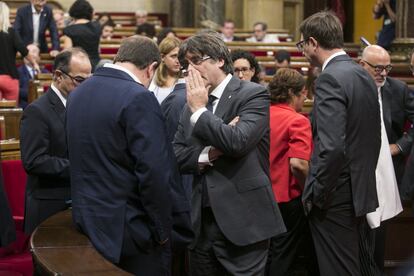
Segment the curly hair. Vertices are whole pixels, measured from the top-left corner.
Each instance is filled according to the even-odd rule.
[[[273,78],[268,85],[268,89],[270,94],[270,98],[272,103],[287,103],[291,102],[293,96],[299,96],[305,84],[305,80],[303,76],[299,72],[294,69],[288,68],[280,68],[276,73]]]
[[[84,0],[76,0],[72,5],[69,10],[69,14],[72,18],[77,19],[83,19],[92,20],[94,10],[92,6],[88,1]]]
[[[261,69],[255,57],[249,52],[242,50],[238,49],[231,52],[231,57],[233,64],[236,60],[241,59],[245,59],[249,62],[251,69],[252,67],[255,71],[254,75],[251,80],[251,81],[256,83],[260,83],[260,75]]]

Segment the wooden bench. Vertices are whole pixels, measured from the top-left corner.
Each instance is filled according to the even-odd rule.
[[[53,75],[49,73],[45,74],[39,74],[34,77],[36,78],[32,80],[31,79],[29,83],[28,98],[28,104],[29,104],[34,101],[45,93],[50,86],[52,82],[52,79]]]
[[[22,116],[22,110],[23,109],[14,107],[12,108],[0,108],[0,116],[4,116],[5,134],[5,139],[19,139],[20,135],[19,129],[20,125],[20,120]]]
[[[20,141],[15,139],[11,139],[9,140],[1,140],[0,143],[0,157],[1,161],[6,160],[19,160],[21,159],[20,146]]]
[[[55,215],[42,222],[36,229],[32,235],[30,241],[30,245],[36,270],[39,275],[85,275],[126,276],[130,274],[122,270],[107,260],[97,252],[87,237],[76,229],[72,222],[72,210],[66,210]]]

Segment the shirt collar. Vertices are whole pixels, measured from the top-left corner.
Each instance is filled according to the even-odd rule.
[[[43,11],[43,7],[38,13],[34,6],[32,3],[31,7],[32,9],[32,13],[35,14],[39,14]]]
[[[220,99],[226,87],[230,81],[232,77],[231,73],[230,75],[229,73],[224,80],[209,94],[214,96],[218,99]]]
[[[142,83],[132,72],[125,68],[119,65],[110,63],[107,63],[103,65],[105,66],[103,67],[107,68],[111,68],[113,69],[122,71],[129,75],[134,81],[140,84],[142,84]]]
[[[327,64],[334,58],[341,55],[346,55],[346,52],[342,50],[333,54],[327,59],[325,61],[323,64],[322,69],[322,71],[326,68]]]
[[[60,91],[55,87],[53,83],[51,85],[51,89],[55,92],[61,101],[62,103],[65,107],[66,109],[66,100],[67,102],[66,98],[64,98]]]

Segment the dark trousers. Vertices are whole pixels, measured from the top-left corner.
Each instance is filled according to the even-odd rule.
[[[386,226],[386,222],[382,222],[379,228],[371,229],[366,221],[361,223],[360,232],[360,255],[361,271],[361,275],[365,276],[378,275],[383,275],[384,267],[385,243]]]
[[[249,275],[264,275],[266,261],[268,252],[269,239],[245,246],[238,246],[230,242],[223,234],[219,228],[210,207],[203,208],[201,231],[200,235],[194,248],[189,251],[190,261],[190,271],[192,276],[209,276],[238,275],[242,276]]]
[[[115,264],[126,271],[136,275],[148,275],[167,276],[171,275],[171,246],[169,242],[161,246],[157,244],[149,250],[143,250],[135,243],[126,226],[125,225],[123,245],[121,252],[121,257],[119,263]]]
[[[321,209],[316,206],[313,207],[309,215],[309,223],[314,243],[321,276],[344,275],[360,275],[359,246],[359,240],[360,236],[359,229],[361,218],[355,217],[352,198],[350,183],[343,183],[333,194],[331,200],[327,209]]]
[[[278,204],[280,210],[287,230],[287,232],[272,238],[270,244],[269,255],[266,270],[266,275],[273,276],[282,276],[293,275],[300,270],[306,270],[308,275],[319,275],[318,270],[313,243],[307,219],[305,215],[301,199],[301,196],[288,202]]]

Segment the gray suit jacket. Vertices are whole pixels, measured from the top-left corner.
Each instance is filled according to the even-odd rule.
[[[195,175],[192,197],[192,221],[196,237],[193,246],[200,234],[202,201],[202,182],[206,182],[210,205],[218,225],[226,238],[236,245],[243,246],[267,239],[285,231],[285,227],[277,205],[272,192],[269,174],[269,95],[264,87],[249,82],[241,81],[234,76],[225,89],[214,114],[209,111],[204,111],[193,128],[190,122],[191,112],[185,105],[174,141],[174,147],[178,162],[182,173],[191,173]],[[204,147],[211,145],[220,150],[225,154],[214,162],[214,166],[210,167],[204,172],[200,172],[198,168],[198,158]],[[236,116],[240,116],[240,120],[234,128],[227,124]]]
[[[356,216],[360,216],[373,211],[378,207],[375,172],[381,143],[380,114],[377,89],[373,80],[367,72],[346,55],[341,55],[332,59],[317,80],[312,120],[312,126],[314,141],[314,147],[311,159],[310,172],[305,187],[303,195],[306,211],[310,212],[311,206],[315,205],[322,209],[328,209],[333,195],[340,185],[351,185],[353,204]]]

